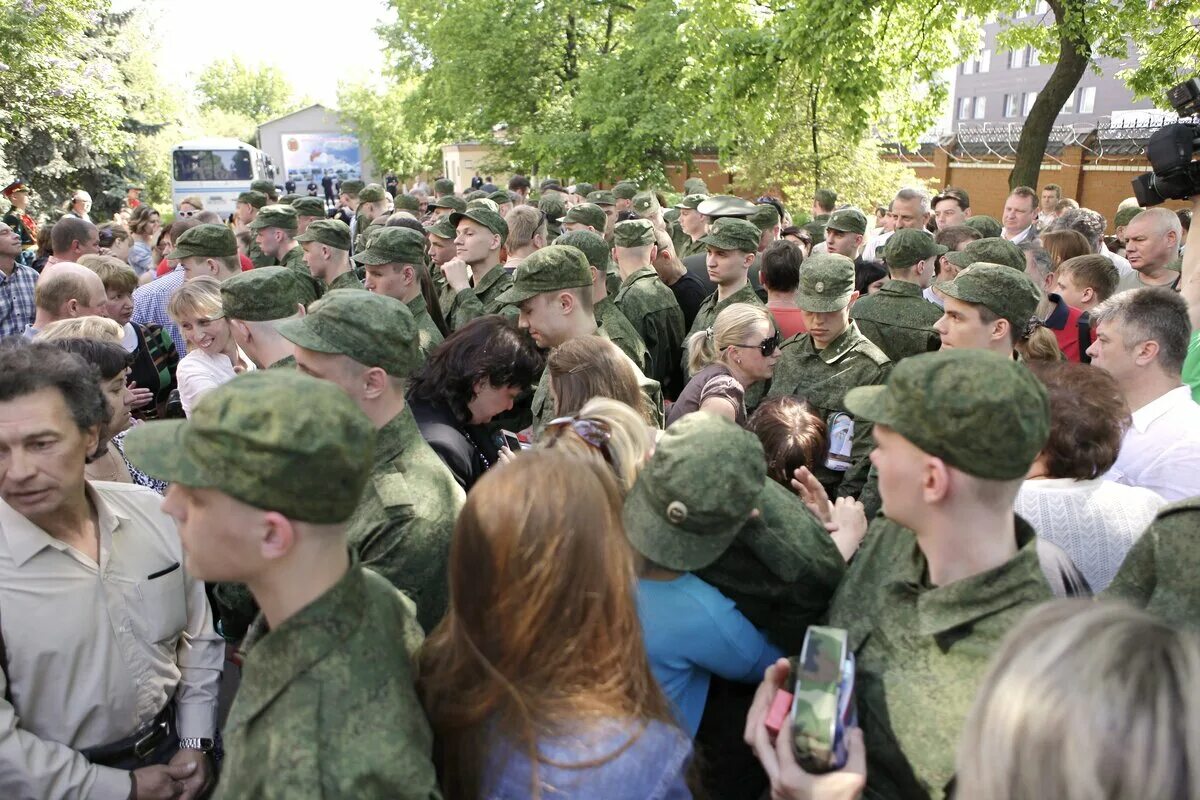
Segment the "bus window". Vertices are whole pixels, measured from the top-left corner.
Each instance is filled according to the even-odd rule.
[[[173,154],[174,164],[174,180],[181,182],[208,181],[214,180],[223,181],[248,181],[252,179],[253,167],[249,153],[243,150],[175,150]]]

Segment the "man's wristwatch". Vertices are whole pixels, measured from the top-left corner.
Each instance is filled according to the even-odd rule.
[[[197,750],[206,753],[211,753],[215,748],[214,740],[210,738],[180,738],[179,745],[181,749]]]

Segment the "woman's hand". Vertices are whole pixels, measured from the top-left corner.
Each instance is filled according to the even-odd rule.
[[[795,470],[791,486],[811,512],[828,528],[833,522],[833,504],[830,500],[825,489],[806,466]]]
[[[847,497],[839,497],[833,506],[831,514],[831,520],[827,527],[839,550],[847,562],[854,555],[866,534],[868,525],[863,504],[856,499]]]

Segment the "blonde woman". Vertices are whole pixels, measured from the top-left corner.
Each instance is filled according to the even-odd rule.
[[[585,458],[604,463],[614,472],[624,494],[632,487],[642,467],[654,452],[655,430],[648,425],[643,414],[623,402],[605,397],[594,397],[573,415],[553,420],[548,424],[538,444],[539,448],[551,448],[573,452]]]
[[[173,294],[168,305],[168,314],[178,325],[188,345],[187,354],[179,362],[176,374],[181,403],[186,417],[204,394],[243,372],[254,369],[253,363],[238,347],[233,337],[230,324],[224,317],[219,283],[215,278],[204,276],[188,281]]]
[[[779,353],[780,339],[770,312],[764,307],[741,303],[729,306],[719,313],[712,327],[695,332],[688,341],[688,370],[693,375],[668,414],[667,423],[668,427],[684,415],[702,410],[723,416],[744,427],[748,421],[743,397],[747,387],[771,378]]]
[[[204,210],[203,201],[199,196],[192,195],[183,198],[180,202],[178,216],[182,218],[192,217],[200,211]]]

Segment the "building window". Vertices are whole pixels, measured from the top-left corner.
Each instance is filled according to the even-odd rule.
[[[1039,0],[1036,5],[1035,10],[1035,14],[1043,15],[1049,12],[1049,3],[1045,0]]]
[[[967,59],[962,65],[962,75],[972,75],[975,71],[975,58],[972,56]]]
[[[1038,92],[1029,92],[1024,95],[1023,110],[1023,116],[1028,116],[1038,95]]]
[[[1096,88],[1094,87],[1086,87],[1080,91],[1079,113],[1092,113],[1094,109]]]
[[[1037,50],[1036,50],[1031,47],[1027,47],[1027,64],[1032,67],[1040,64],[1039,54]]]
[[[1010,51],[1009,58],[1009,67],[1012,69],[1016,69],[1023,68],[1026,63],[1026,48],[1019,48],[1014,50]]]
[[[987,98],[983,97],[976,97],[974,105],[974,118],[978,120],[984,118],[986,114],[985,102]]]
[[[1020,99],[1020,95],[1006,94],[1004,97],[1004,111],[1003,115],[1007,118],[1016,117],[1018,114]]]
[[[980,73],[987,73],[990,69],[991,49],[984,49],[980,55],[977,71]]]
[[[961,121],[970,117],[971,102],[971,98],[967,97],[963,97],[959,98],[958,117]]]
[[[1072,90],[1062,108],[1060,113],[1065,114],[1069,114],[1074,113],[1075,99],[1075,90]]]

